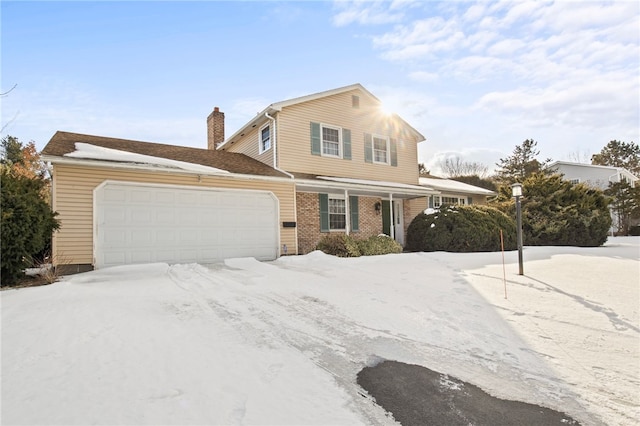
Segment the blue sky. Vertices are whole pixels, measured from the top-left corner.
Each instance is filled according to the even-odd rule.
[[[2,98],[2,135],[10,134],[25,142],[33,139],[40,150],[58,130],[206,148],[206,118],[215,105],[225,112],[227,136],[271,103],[359,82],[428,138],[419,145],[419,160],[437,174],[439,161],[451,155],[492,167],[528,137],[537,141],[543,159],[586,161],[613,139],[640,143],[640,4],[635,1],[599,2],[514,2],[404,1],[274,2],[261,1],[235,2],[202,1],[198,2],[1,2],[1,92],[17,87]]]

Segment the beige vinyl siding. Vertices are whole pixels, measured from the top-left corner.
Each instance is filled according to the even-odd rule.
[[[279,167],[290,172],[309,173],[313,174],[397,182],[409,184],[418,184],[417,142],[412,134],[402,126],[400,121],[391,119],[381,113],[379,103],[359,91],[356,90],[285,107],[278,115],[278,147]],[[310,122],[319,123],[349,129],[351,133],[351,160],[332,158],[311,154],[310,137]],[[364,133],[391,137],[397,141],[397,167],[365,162],[364,153]],[[360,108],[352,108],[352,98],[354,94],[360,96]]]
[[[174,174],[98,167],[92,167],[54,164],[53,175],[54,188],[53,209],[57,211],[61,226],[60,230],[54,233],[53,242],[54,262],[68,264],[93,264],[93,190],[106,180],[216,188],[261,190],[273,192],[279,201],[280,215],[280,245],[287,244],[289,253],[297,253],[295,228],[282,228],[281,221],[295,221],[295,189],[293,184],[288,182],[274,182],[258,180],[203,176],[200,183],[196,175],[178,175]]]
[[[249,131],[239,140],[226,146],[225,145],[225,150],[229,152],[241,153],[266,164],[273,167],[273,126],[271,122],[271,148],[263,153],[259,155],[259,132],[266,122],[265,121]]]

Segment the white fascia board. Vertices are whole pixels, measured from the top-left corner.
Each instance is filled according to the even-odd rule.
[[[230,178],[248,180],[254,180],[278,182],[294,182],[291,178],[287,176],[280,177],[244,174],[228,172],[221,173],[207,172],[201,172],[148,165],[129,163],[124,163],[112,161],[89,160],[43,155],[41,159],[54,165],[56,164],[118,169],[142,171],[158,173],[163,173],[198,176],[206,176]]]
[[[273,114],[280,111],[282,108],[275,107],[274,104],[271,104],[243,126],[231,136],[218,146],[216,149],[222,149],[228,145],[233,140],[244,133],[249,131],[263,122],[269,120],[264,114]]]
[[[313,188],[319,191],[330,189],[341,190],[353,190],[372,193],[387,193],[416,196],[423,196],[436,195],[440,194],[440,191],[425,187],[421,188],[417,187],[413,188],[376,185],[340,182],[311,180],[301,179],[295,179],[296,186],[301,186],[307,188]]]

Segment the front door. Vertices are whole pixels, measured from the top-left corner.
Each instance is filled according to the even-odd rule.
[[[382,200],[382,211],[383,233],[390,236],[392,235],[391,231],[391,227],[393,224],[393,234],[395,241],[404,246],[404,231],[403,208],[403,204],[402,200],[390,202],[387,200]],[[391,216],[391,208],[393,208],[393,219]]]
[[[403,204],[402,199],[398,201],[393,201],[393,206],[394,212],[393,216],[394,222],[394,235],[395,239],[400,245],[404,246],[404,231],[403,208]]]

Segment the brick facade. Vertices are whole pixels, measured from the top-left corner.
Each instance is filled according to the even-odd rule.
[[[298,247],[299,254],[306,254],[314,250],[322,236],[329,234],[320,232],[319,198],[317,193],[311,193],[300,192],[296,193],[297,211]],[[359,213],[359,231],[353,231],[349,234],[355,238],[367,238],[382,233],[382,218],[381,211],[376,212],[375,207],[376,203],[381,202],[381,198],[365,197],[359,197],[358,203]],[[408,202],[404,204],[409,211]],[[405,219],[405,229],[408,224]]]

